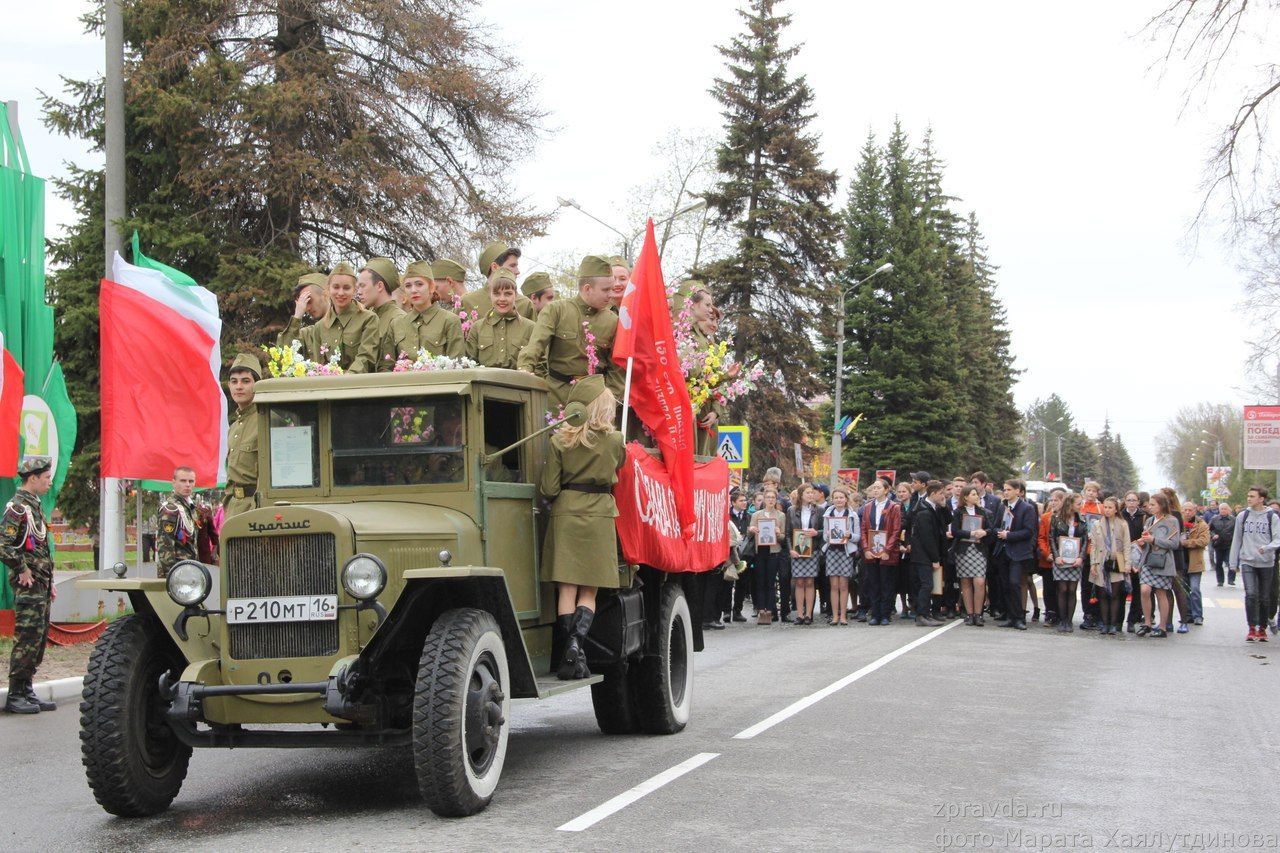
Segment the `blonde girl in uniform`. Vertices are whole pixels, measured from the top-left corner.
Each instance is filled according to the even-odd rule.
[[[550,503],[550,522],[543,548],[543,565],[549,566],[548,579],[558,584],[557,621],[553,629],[552,666],[559,680],[570,680],[590,677],[583,646],[594,617],[597,589],[619,587],[615,518],[618,514],[612,491],[625,456],[623,437],[612,426],[617,403],[599,374],[582,378],[572,387],[565,408],[571,418],[553,436],[540,482],[540,491]]]

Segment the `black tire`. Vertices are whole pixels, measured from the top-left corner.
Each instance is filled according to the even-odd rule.
[[[660,598],[655,654],[646,654],[637,670],[636,703],[641,730],[649,734],[673,734],[682,730],[689,721],[693,689],[693,665],[691,657],[693,646],[692,622],[687,600],[679,584],[668,582],[663,585]]]
[[[634,690],[637,675],[635,669],[620,664],[601,670],[605,681],[591,685],[591,697],[597,723],[601,733],[608,735],[621,735],[634,734],[641,731]]]
[[[443,612],[433,625],[423,646],[413,706],[413,755],[420,792],[430,809],[442,817],[475,815],[489,804],[500,778],[508,741],[509,670],[500,628],[491,614],[470,607]]]
[[[162,698],[157,681],[165,671],[180,672],[185,663],[152,616],[137,614],[115,620],[97,641],[85,676],[80,711],[82,760],[90,787],[98,803],[109,813],[123,817],[154,816],[168,808],[181,789],[193,749],[180,741],[165,719],[167,704]]]

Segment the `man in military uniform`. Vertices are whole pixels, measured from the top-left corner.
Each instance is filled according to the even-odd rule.
[[[516,288],[515,275],[505,268],[499,268],[493,273],[489,288],[492,307],[471,331],[466,343],[468,357],[478,362],[481,366],[514,369],[518,355],[527,342],[534,323],[516,312],[515,306]]]
[[[490,306],[489,289],[494,271],[504,268],[508,270],[518,279],[519,273],[519,259],[522,251],[516,247],[511,247],[500,241],[489,243],[480,254],[478,264],[484,283],[480,288],[465,295],[462,299],[461,309],[469,313],[474,311],[479,318],[485,317]],[[531,301],[526,295],[518,294],[516,300],[516,312],[526,318],[532,320],[535,314]]]
[[[163,579],[177,562],[184,559],[198,561],[197,535],[200,521],[193,495],[196,479],[194,470],[187,467],[177,467],[174,474],[172,496],[161,503],[159,517],[157,576]]]
[[[435,299],[456,316],[462,309],[462,300],[467,295],[465,288],[466,270],[458,262],[445,258],[434,261],[430,266],[432,271]],[[408,306],[406,293],[406,312],[413,310]]]
[[[533,316],[528,319],[535,320],[540,310],[555,299],[555,293],[552,281],[548,273],[540,271],[529,274],[521,286],[521,293],[530,300],[533,310]]]
[[[344,262],[337,265],[326,279],[330,309],[315,325],[305,329],[301,328],[301,319],[308,311],[308,303],[312,298],[305,292],[298,296],[293,316],[278,337],[277,346],[288,347],[295,339],[301,342],[303,355],[310,360],[323,363],[328,362],[335,352],[340,354],[338,365],[347,373],[365,373],[374,371],[379,340],[377,331],[378,317],[355,301],[356,275],[354,268]]]
[[[357,279],[357,288],[361,304],[377,316],[377,337],[380,345],[386,336],[393,321],[404,314],[394,295],[400,286],[400,277],[393,261],[387,258],[371,258],[360,272]],[[379,367],[388,358],[394,363],[394,355],[381,352],[377,355]],[[430,267],[421,262],[410,264],[409,270],[419,266]]]
[[[254,401],[254,385],[261,377],[261,365],[257,357],[248,353],[240,353],[234,360],[228,375],[228,385],[232,401],[238,407],[228,433],[227,488],[223,501],[226,518],[254,509],[256,505],[256,488],[258,461],[258,431],[256,405]]]
[[[602,375],[610,391],[621,398],[623,375],[612,362],[611,353],[619,318],[608,309],[613,280],[612,269],[608,261],[598,256],[587,255],[579,266],[579,293],[574,298],[552,302],[541,310],[529,341],[518,357],[518,369],[533,373],[543,357],[547,362],[547,376],[553,410],[566,404],[573,384],[576,380],[593,373]],[[595,365],[590,357],[594,350]]]
[[[57,592],[53,589],[53,563],[49,552],[48,532],[40,500],[52,486],[52,459],[43,455],[24,458],[17,469],[22,484],[7,505],[0,526],[0,559],[8,568],[10,582],[14,592],[15,630],[10,664],[9,689],[4,711],[26,715],[55,710],[55,703],[41,701],[35,694],[32,686],[35,673],[43,658],[48,628],[50,605]]]
[[[425,349],[435,356],[443,355],[450,358],[463,357],[465,353],[461,322],[457,315],[434,300],[433,283],[436,265],[428,265],[424,262],[414,262],[407,271],[402,284],[410,310],[404,315],[393,320],[379,347],[382,357],[379,364],[379,371],[391,371],[399,358],[416,359],[419,349]]]

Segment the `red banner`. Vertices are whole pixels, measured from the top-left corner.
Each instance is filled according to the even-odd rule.
[[[692,538],[685,540],[682,536],[671,479],[661,460],[653,457],[635,441],[627,445],[627,455],[614,491],[619,514],[615,522],[624,557],[628,563],[649,565],[667,572],[703,572],[723,564],[728,558],[728,464],[720,457],[694,465],[694,503],[696,519]]]

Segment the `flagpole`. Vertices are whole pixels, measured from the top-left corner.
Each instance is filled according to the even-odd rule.
[[[627,432],[629,409],[629,401],[632,379],[632,373],[634,357],[630,355],[627,360],[627,367],[625,379],[624,391],[623,408],[621,422],[621,431],[625,440]]]
[[[104,141],[105,155],[104,182],[105,186],[104,215],[104,277],[112,276],[113,257],[123,244],[117,225],[127,216],[125,186],[125,137],[123,63],[124,48],[123,15],[120,0],[106,0],[104,7],[105,63],[104,72]],[[125,512],[118,478],[103,478],[100,482],[100,564],[95,567],[96,571],[125,559]]]

